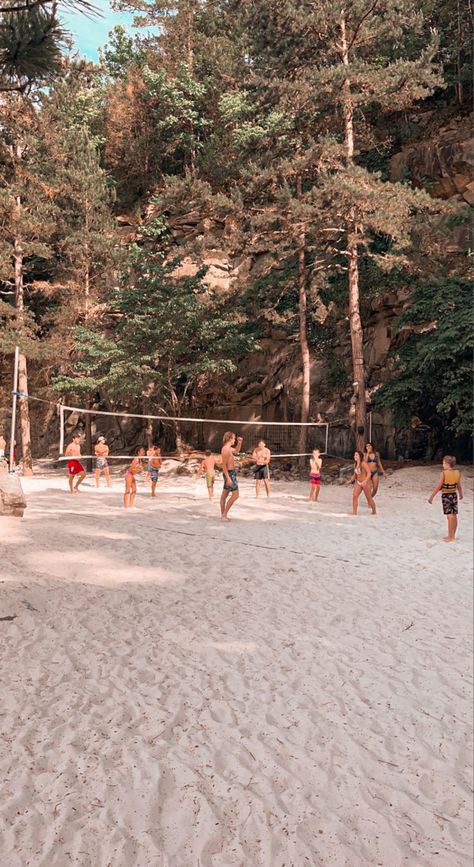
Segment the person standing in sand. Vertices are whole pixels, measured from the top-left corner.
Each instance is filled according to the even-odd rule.
[[[159,476],[159,471],[162,465],[161,448],[155,445],[152,456],[147,453],[148,459],[148,469],[151,481],[151,496],[156,498],[156,488]]]
[[[309,477],[310,481],[310,486],[309,501],[317,502],[319,495],[321,483],[321,474],[322,460],[320,456],[320,449],[314,449],[310,459],[310,473]]]
[[[125,473],[125,491],[123,501],[125,508],[133,508],[137,490],[136,481],[135,477],[137,473],[143,472],[144,469],[142,460],[145,456],[145,449],[141,446],[137,451],[130,466]]]
[[[270,497],[270,477],[269,466],[271,458],[271,451],[267,448],[264,440],[260,440],[257,445],[252,454],[252,458],[256,464],[254,471],[254,477],[256,484],[256,497],[259,497],[261,482],[263,480],[267,497]]]
[[[364,459],[370,467],[371,489],[372,497],[374,497],[377,493],[379,485],[379,471],[383,476],[385,480],[386,474],[382,464],[379,452],[375,452],[372,443],[366,443],[364,450]]]
[[[77,494],[79,486],[86,477],[86,473],[82,464],[78,459],[81,455],[80,440],[81,438],[79,434],[73,435],[71,443],[67,447],[65,451],[65,456],[69,458],[67,465],[69,486],[71,494]],[[76,483],[73,482],[77,476]]]
[[[107,487],[111,486],[109,466],[107,458],[109,454],[109,449],[104,436],[99,436],[94,450],[96,458],[95,483],[98,489],[99,485],[100,475],[102,471],[106,481]]]
[[[373,515],[376,515],[376,507],[371,492],[370,468],[361,452],[357,451],[354,454],[354,474],[346,484],[354,484],[352,503],[352,515],[356,517],[358,509],[358,499],[363,491]]]
[[[201,476],[204,471],[205,476],[209,500],[212,500],[214,495],[215,467],[217,460],[210,450],[205,450],[205,457],[201,462],[196,473],[195,481],[197,481]]]
[[[455,469],[456,463],[456,457],[447,454],[443,459],[442,467],[443,467],[438,483],[428,500],[431,505],[439,490],[442,492],[442,501],[443,513],[447,516],[448,528],[448,535],[443,537],[443,541],[449,543],[455,541],[456,532],[458,523],[458,491],[459,493],[459,499],[463,499],[460,471]]]
[[[223,437],[223,446],[221,452],[221,456],[224,479],[224,484],[222,494],[220,499],[221,519],[229,521],[228,513],[233,505],[239,497],[239,491],[237,479],[235,460],[235,455],[240,452],[243,440],[242,436],[237,438],[237,443],[235,446],[236,436],[233,432],[226,432]]]

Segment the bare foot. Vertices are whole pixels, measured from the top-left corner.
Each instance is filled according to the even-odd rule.
[[[447,543],[454,542],[455,540],[455,539],[448,536],[447,537],[443,537],[442,541],[446,542]]]

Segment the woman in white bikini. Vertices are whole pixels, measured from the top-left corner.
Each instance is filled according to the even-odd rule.
[[[125,491],[123,500],[125,508],[132,508],[134,504],[137,489],[135,476],[136,474],[144,471],[143,460],[145,456],[145,449],[142,447],[137,450],[137,452],[125,474]]]
[[[352,501],[352,515],[356,516],[358,509],[358,500],[363,490],[372,514],[376,515],[376,507],[371,492],[371,487],[370,468],[361,452],[355,450],[354,457],[354,472],[352,478],[346,483],[354,485]]]

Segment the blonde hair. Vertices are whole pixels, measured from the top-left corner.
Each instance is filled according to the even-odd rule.
[[[443,462],[447,463],[450,467],[452,470],[456,465],[456,460],[455,456],[449,455],[445,455],[443,458]]]
[[[228,431],[224,433],[223,438],[223,444],[227,443],[231,439],[235,437],[235,435],[233,432],[229,431]]]

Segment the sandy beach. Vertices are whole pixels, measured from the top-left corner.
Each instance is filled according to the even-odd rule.
[[[361,498],[359,518],[349,518],[351,491],[345,487],[324,485],[318,505],[308,505],[306,483],[274,483],[271,500],[255,500],[252,482],[245,479],[229,525],[219,521],[218,502],[208,503],[205,484],[164,476],[155,501],[142,484],[134,512],[121,507],[122,484],[96,491],[91,477],[76,498],[67,493],[66,475],[22,480],[29,505],[23,519],[1,518],[0,627],[2,658],[0,852],[1,867],[357,867],[464,867],[472,864],[472,778],[470,769],[472,716],[472,468],[464,470],[459,537],[453,546],[440,541],[447,530],[439,496],[431,507],[426,501],[438,479],[437,467],[412,467],[399,470],[381,484],[375,519]]]

